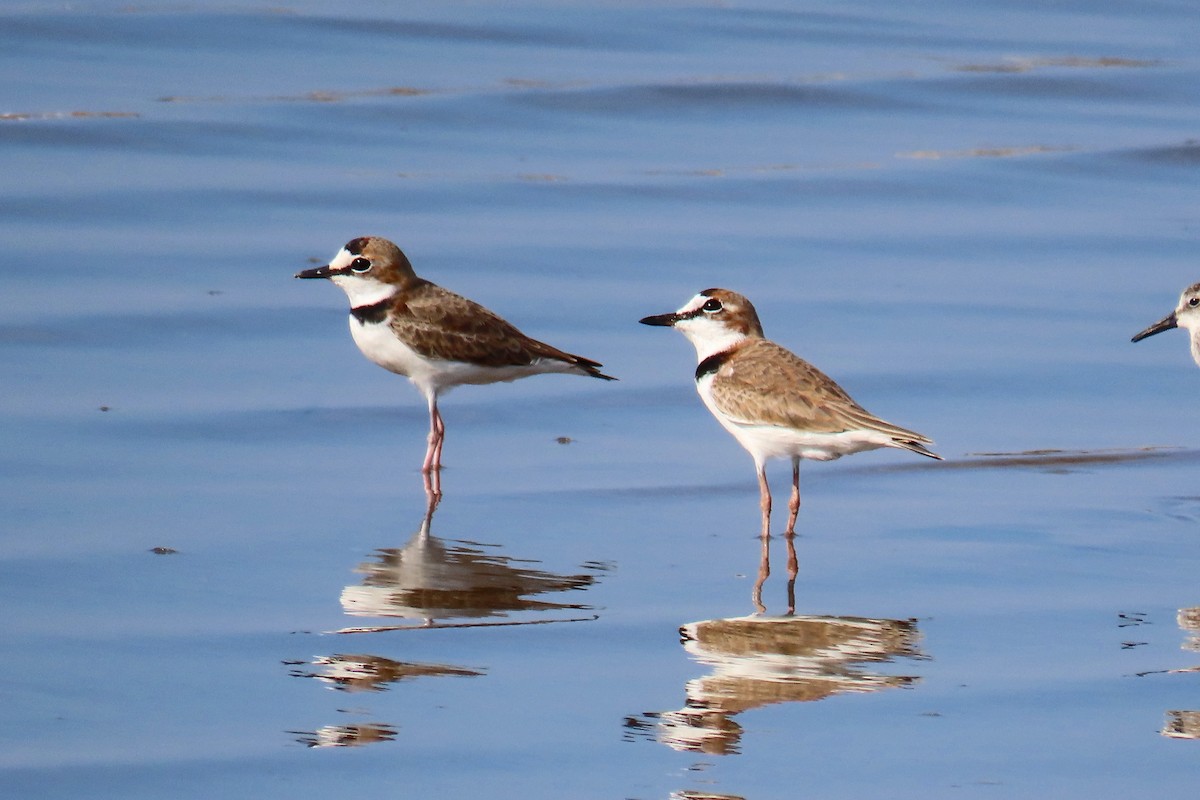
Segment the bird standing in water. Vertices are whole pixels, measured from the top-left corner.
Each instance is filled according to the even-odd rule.
[[[646,325],[675,327],[695,346],[699,362],[695,372],[697,391],[708,409],[753,457],[759,484],[763,537],[768,536],[772,501],[764,464],[771,458],[790,458],[792,463],[792,488],[786,534],[792,536],[800,504],[799,485],[799,463],[802,458],[824,461],[883,446],[904,449],[938,460],[942,458],[924,446],[934,443],[927,437],[876,418],[853,400],[837,383],[792,352],[765,338],[756,310],[747,298],[729,290],[714,288],[702,291],[676,312],[645,317],[639,321]]]
[[[426,399],[431,420],[427,451],[422,466],[422,473],[437,473],[440,468],[445,425],[438,409],[438,396],[454,386],[509,381],[542,373],[570,373],[608,380],[616,380],[600,371],[601,363],[563,351],[527,336],[485,307],[417,276],[405,254],[391,241],[378,237],[360,237],[347,242],[328,265],[298,272],[295,278],[331,280],[346,292],[350,302],[349,326],[355,343],[368,359],[392,372],[408,377]]]

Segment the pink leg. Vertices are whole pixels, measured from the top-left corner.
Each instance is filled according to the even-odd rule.
[[[785,535],[794,535],[795,526],[800,506],[799,479],[799,464],[800,460],[797,456],[792,459],[792,491],[789,503],[789,517]]]
[[[439,410],[435,406],[437,442],[434,458],[434,468],[440,470],[442,465],[441,460],[442,450],[444,442],[444,422]]]
[[[760,490],[760,506],[762,514],[762,522],[761,535],[764,539],[769,536],[769,528],[772,503],[770,491],[765,474],[765,464],[757,464],[757,474]]]
[[[427,451],[422,467],[422,472],[427,474],[441,468],[441,453],[444,436],[444,424],[437,406],[436,393],[429,396],[430,426]]]

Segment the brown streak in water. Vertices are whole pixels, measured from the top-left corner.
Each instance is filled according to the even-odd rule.
[[[0,113],[0,121],[56,120],[61,119],[93,119],[100,118],[104,119],[121,118],[139,118],[140,114],[133,112],[101,111],[72,111],[68,112],[22,112]]]
[[[284,95],[253,97],[237,97],[229,95],[205,96],[187,96],[171,95],[158,98],[158,102],[173,103],[210,103],[249,102],[338,102],[348,99],[363,97],[383,97],[396,96],[411,97],[427,95],[433,93],[428,90],[411,87],[385,87],[387,88],[351,91],[314,90],[300,95]]]
[[[369,626],[344,628],[327,632],[333,634],[373,633],[408,630],[422,630],[456,628],[498,627],[532,625],[540,625],[556,623],[583,622],[595,621],[599,619],[599,615],[593,615],[589,617],[539,620],[475,623],[440,623],[391,626]]]
[[[980,469],[1069,466],[1116,464],[1140,461],[1171,459],[1200,459],[1200,451],[1173,446],[1146,446],[1134,449],[1089,450],[1077,451],[1051,449],[1033,450],[1010,453],[968,453],[964,459],[948,460],[935,464],[899,464],[852,468],[846,471],[872,472],[897,472],[918,469]]]
[[[1162,65],[1162,61],[1113,57],[1089,58],[1074,56],[1047,58],[1014,58],[998,64],[965,64],[952,67],[953,71],[983,73],[1022,73],[1044,68],[1062,67],[1071,68],[1149,68]]]
[[[944,151],[932,150],[901,152],[895,155],[900,158],[924,159],[961,158],[993,158],[1014,157],[1048,153],[1071,152],[1079,149],[1073,146],[1061,146],[1034,145],[1028,146],[977,148],[953,151],[948,150]]]

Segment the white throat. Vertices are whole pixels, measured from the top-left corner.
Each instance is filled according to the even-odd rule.
[[[711,356],[734,348],[748,337],[743,333],[731,329],[721,323],[702,317],[678,322],[673,326],[686,336],[696,349],[698,363]]]
[[[349,298],[351,307],[361,307],[375,304],[390,298],[396,291],[396,287],[390,283],[382,282],[370,277],[354,275],[334,275],[330,279],[341,288]]]

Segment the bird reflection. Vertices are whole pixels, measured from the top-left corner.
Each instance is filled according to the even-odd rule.
[[[885,674],[863,667],[905,658],[925,658],[919,647],[920,635],[916,621],[842,616],[794,615],[795,549],[788,536],[788,611],[782,615],[766,615],[762,599],[763,586],[769,573],[769,543],[764,540],[753,600],[758,613],[748,616],[688,623],[680,628],[681,642],[689,656],[712,671],[686,683],[687,702],[679,711],[653,712],[626,719],[627,736],[655,739],[677,750],[719,755],[739,753],[743,728],[734,718],[745,711],[777,703],[818,701],[843,693],[860,693],[912,686],[919,677]]]
[[[1164,726],[1160,732],[1164,737],[1182,739],[1200,739],[1200,710],[1167,710]],[[1200,651],[1200,607],[1180,608],[1177,614],[1177,623],[1187,636],[1180,649],[1191,651]],[[1200,666],[1180,669],[1167,670],[1167,672],[1175,673],[1200,671]],[[1139,673],[1144,675],[1150,673]]]
[[[325,726],[315,731],[289,731],[296,736],[297,741],[311,748],[328,747],[343,747],[360,746],[377,742],[390,741],[395,738],[398,729],[389,725],[368,723],[370,724]]]
[[[584,590],[593,585],[605,565],[593,562],[585,565],[579,574],[562,575],[535,568],[535,561],[499,554],[495,545],[439,538],[431,533],[432,518],[441,500],[440,487],[427,492],[427,509],[419,529],[403,547],[377,549],[373,560],[360,565],[355,571],[364,575],[361,584],[344,587],[340,600],[345,613],[356,616],[419,620],[417,627],[461,627],[487,625],[507,625],[594,620],[595,615],[526,620],[498,621],[492,619],[524,612],[538,613],[591,610],[587,605],[538,598],[563,592]],[[411,624],[346,628],[337,633],[370,632],[415,627]]]
[[[1186,638],[1181,647],[1182,649],[1195,652],[1200,651],[1200,607],[1190,607],[1177,610],[1177,625],[1186,633]]]
[[[302,669],[298,665],[289,673],[294,677],[314,678],[337,690],[353,692],[360,691],[384,691],[391,684],[420,677],[439,677],[443,676],[474,677],[484,675],[483,671],[450,665],[397,661],[379,656],[364,654],[337,654],[317,657],[310,662],[301,662],[307,667],[310,663],[316,669]]]
[[[1183,739],[1200,739],[1200,711],[1169,710],[1167,714],[1165,723],[1161,733],[1164,737]]]

